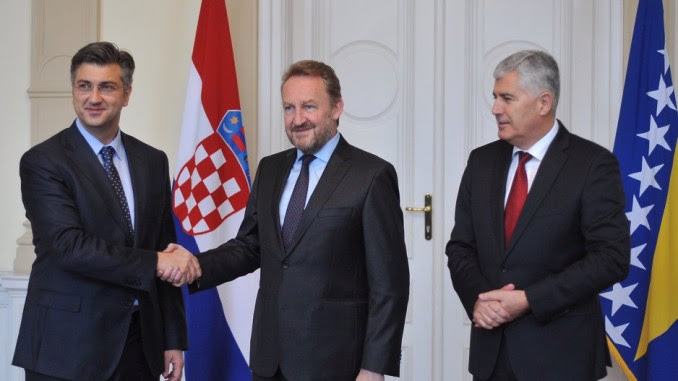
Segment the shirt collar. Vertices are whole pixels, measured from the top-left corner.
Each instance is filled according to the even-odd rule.
[[[78,129],[81,134],[85,139],[96,155],[99,155],[100,151],[104,146],[100,141],[85,129],[81,121],[76,117],[76,125]],[[118,156],[121,157],[122,149],[121,132],[119,129],[114,139],[108,145],[114,148]]]
[[[314,155],[318,159],[322,160],[325,164],[328,162],[332,154],[336,148],[339,142],[341,134],[337,132],[334,137],[333,137],[320,148]],[[300,157],[304,155],[304,153],[297,149],[297,153],[296,160],[299,160]]]
[[[531,147],[527,150],[523,150],[517,147],[513,146],[513,154],[514,156],[517,152],[524,151],[530,154],[534,158],[540,161],[543,159],[550,145],[554,140],[559,128],[557,120],[555,120],[553,126],[549,132],[538,141]]]

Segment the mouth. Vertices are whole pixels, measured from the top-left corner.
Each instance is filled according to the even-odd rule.
[[[497,124],[499,128],[504,128],[510,124],[508,121],[498,120],[497,119]]]
[[[291,130],[291,132],[295,134],[302,133],[312,130],[315,126],[311,125],[310,123],[306,123],[306,124],[300,126],[294,127]]]
[[[102,108],[85,108],[85,112],[86,111],[91,114],[99,114],[104,112],[106,110]]]

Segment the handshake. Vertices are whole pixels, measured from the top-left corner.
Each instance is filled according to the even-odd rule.
[[[171,282],[174,286],[179,287],[185,284],[189,284],[200,278],[202,274],[198,260],[195,256],[180,245],[172,243],[163,251],[158,253],[157,277],[164,281]]]

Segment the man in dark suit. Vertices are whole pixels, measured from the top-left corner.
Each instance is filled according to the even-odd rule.
[[[630,260],[629,225],[624,212],[625,199],[616,158],[606,149],[568,132],[555,116],[559,92],[559,71],[554,58],[542,51],[520,51],[506,58],[495,68],[494,103],[492,111],[497,120],[499,140],[476,149],[470,155],[458,194],[454,226],[446,251],[453,285],[468,315],[472,320],[469,368],[475,380],[592,380],[604,377],[610,361],[598,293],[626,277]]]
[[[156,271],[176,267],[193,276],[199,275],[198,265],[187,255],[160,253],[175,237],[171,215],[168,164],[165,154],[120,131],[119,124],[121,110],[129,103],[135,61],[130,54],[107,42],[97,42],[84,46],[72,57],[71,72],[73,104],[77,117],[73,124],[25,153],[20,162],[22,197],[27,216],[32,226],[36,256],[31,272],[23,316],[14,357],[13,364],[25,368],[27,381],[68,380],[158,380],[161,373],[172,381],[181,380],[184,350],[187,346],[186,329],[181,291],[156,278]]]
[[[339,81],[331,67],[317,61],[301,61],[292,65],[283,77],[282,94],[286,133],[295,148],[261,159],[242,224],[236,237],[215,249],[198,255],[203,276],[190,287],[192,292],[204,290],[261,268],[260,283],[253,320],[250,362],[254,380],[384,380],[384,374],[397,376],[399,372],[401,342],[408,299],[409,275],[396,173],[392,165],[377,157],[350,145],[336,130],[343,107]],[[175,274],[163,274],[164,279],[176,281]]]

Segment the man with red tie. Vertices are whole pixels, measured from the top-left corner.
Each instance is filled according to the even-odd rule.
[[[559,70],[554,58],[543,51],[520,51],[509,56],[499,63],[494,72],[494,103],[492,111],[497,119],[499,140],[472,150],[461,183],[456,204],[455,223],[446,250],[453,285],[468,315],[472,320],[469,369],[475,380],[593,380],[605,377],[610,358],[606,343],[604,322],[597,295],[600,291],[625,278],[628,272],[630,257],[629,225],[624,212],[625,200],[617,160],[608,150],[569,132],[555,116],[559,94]]]

